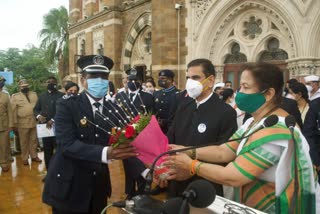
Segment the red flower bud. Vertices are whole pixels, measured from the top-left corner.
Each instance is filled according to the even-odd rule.
[[[133,127],[133,126],[130,125],[126,127],[125,133],[125,137],[128,139],[133,137],[135,133],[135,131]]]

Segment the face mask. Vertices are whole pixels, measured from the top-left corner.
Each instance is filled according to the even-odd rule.
[[[166,88],[167,85],[167,81],[165,80],[158,80],[158,86],[162,88]]]
[[[23,88],[22,87],[21,92],[26,94],[27,93],[29,92],[29,88]]]
[[[309,93],[311,93],[313,89],[312,86],[308,85],[306,85],[306,87]]]
[[[291,94],[287,94],[286,97],[287,98],[294,100],[295,100],[295,97]]]
[[[104,97],[107,93],[108,88],[109,84],[109,81],[101,78],[99,77],[100,78],[87,79],[88,87],[88,89],[87,90],[89,94],[96,98],[100,98]]]
[[[186,85],[186,89],[188,94],[191,98],[196,99],[201,93],[203,89],[203,85],[198,81],[194,80],[193,81],[190,77],[187,81]]]
[[[266,101],[266,100],[262,92],[251,94],[247,94],[239,92],[238,92],[235,98],[236,105],[237,105],[239,109],[246,112],[251,114],[257,111]]]
[[[50,83],[47,85],[47,89],[51,91],[55,91],[57,86],[58,85],[54,83]]]
[[[0,82],[0,88],[3,88],[5,84],[4,82]]]
[[[146,90],[147,93],[153,94],[154,93],[154,89],[148,88]]]
[[[135,91],[139,89],[140,89],[141,85],[139,82],[131,82],[131,81],[127,83],[128,87],[130,90],[131,91]]]

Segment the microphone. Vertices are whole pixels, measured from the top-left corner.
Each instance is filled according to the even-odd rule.
[[[134,197],[133,196],[132,200],[127,200],[115,202],[112,205],[112,206],[120,208],[125,208],[127,211],[142,214],[151,214],[160,213],[156,211],[158,210],[159,211],[163,207],[164,203],[163,201],[160,201],[152,198],[146,195],[138,195]]]
[[[160,213],[163,214],[175,214],[179,213],[180,210],[183,202],[183,199],[180,197],[174,197],[176,198],[172,198],[166,201],[163,206]],[[188,211],[187,213],[189,213]]]
[[[294,116],[290,115],[285,118],[285,122],[286,126],[290,129],[290,131],[294,129],[296,122],[296,120]]]
[[[181,152],[194,149],[210,146],[213,144],[211,143],[207,144],[194,146],[192,146],[180,149],[167,151],[167,152],[162,153],[156,157],[152,164],[150,168],[150,170],[146,178],[146,183],[144,192],[147,194],[150,193],[151,189],[151,185],[153,180],[153,175],[156,163],[162,156],[167,155],[174,154],[178,152]],[[236,139],[231,139],[227,141],[219,141],[215,144],[220,144],[229,142],[241,140],[247,138],[264,128],[270,127],[276,124],[279,120],[278,116],[276,115],[271,115],[267,117],[262,125],[257,128],[256,130],[249,134]]]
[[[213,186],[209,181],[203,179],[199,179],[190,183],[186,189],[183,193],[183,196],[185,200],[190,203],[193,207],[202,208],[208,207],[215,200],[216,194],[215,188]]]
[[[299,188],[298,179],[298,175],[297,156],[297,151],[296,153],[297,147],[297,143],[294,137],[294,129],[296,122],[295,116],[289,115],[285,118],[285,123],[288,128],[289,128],[292,140],[293,140],[293,148],[294,166],[294,189],[293,196],[291,200],[290,206],[289,213],[293,213],[295,209],[298,195],[298,186]]]

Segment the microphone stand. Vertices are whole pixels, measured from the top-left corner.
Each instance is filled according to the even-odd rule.
[[[295,127],[291,126],[289,128],[294,145],[293,146],[294,165],[294,190],[292,200],[291,198],[291,203],[289,213],[294,213],[294,210],[296,206],[296,203],[298,195],[298,188],[299,186],[298,181],[298,177],[297,154],[297,150],[296,145],[297,147],[297,141],[295,140],[294,133],[294,128]]]

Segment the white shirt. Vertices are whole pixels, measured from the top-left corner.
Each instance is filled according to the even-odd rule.
[[[309,100],[311,101],[315,99],[320,97],[320,88],[311,96],[309,92]]]
[[[130,91],[132,90],[128,89],[129,95],[128,94],[129,98],[129,99],[131,102],[135,102],[134,101],[136,98],[138,94],[139,90],[139,89],[135,91]],[[130,97],[130,93],[131,95],[133,92],[134,95],[132,101],[131,101]]]
[[[209,100],[213,94],[213,91],[208,97],[198,102],[196,99],[197,108],[202,104]]]

